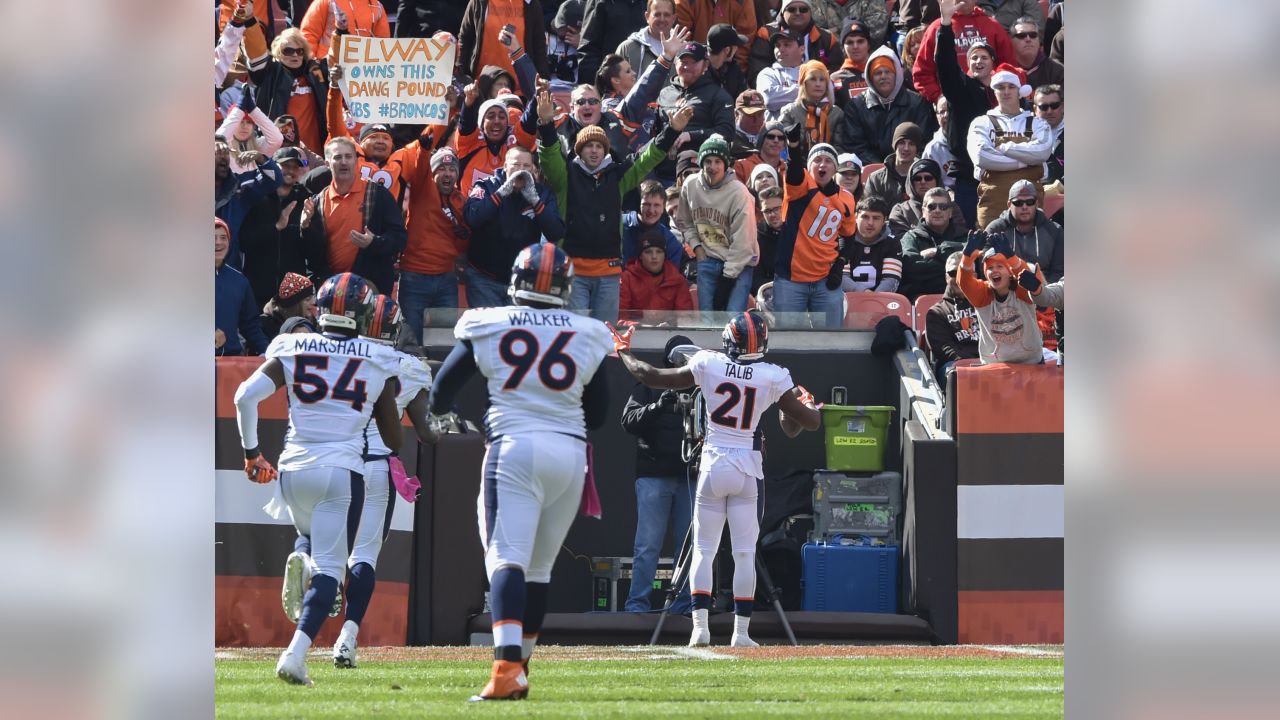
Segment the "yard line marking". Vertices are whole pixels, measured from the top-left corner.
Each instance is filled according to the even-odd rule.
[[[695,647],[676,647],[671,650],[677,655],[694,659],[711,660],[737,660],[737,656],[728,655],[724,655],[708,649]]]
[[[1005,652],[1013,654],[1019,654],[1037,657],[1059,657],[1064,656],[1062,652],[1044,650],[1036,648],[1004,645],[980,645],[976,647],[997,652]]]

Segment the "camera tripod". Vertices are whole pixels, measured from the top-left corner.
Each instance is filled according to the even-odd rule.
[[[672,577],[663,607],[648,645],[656,645],[668,614],[680,591],[687,582],[691,571],[693,542],[693,524],[690,522]],[[791,646],[798,645],[786,614],[780,602],[781,593],[773,582],[757,551],[755,555],[755,567],[758,580],[762,583],[764,590],[780,620]]]

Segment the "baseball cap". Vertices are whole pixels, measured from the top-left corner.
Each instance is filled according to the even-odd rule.
[[[694,42],[688,42],[684,46],[677,55],[677,58],[688,55],[692,55],[695,59],[700,61],[707,59],[707,48],[700,43]]]
[[[283,147],[276,151],[273,156],[273,160],[278,163],[289,161],[296,162],[302,167],[307,167],[308,163],[306,156],[297,147]]]
[[[363,126],[360,131],[358,140],[362,142],[371,134],[379,132],[384,133],[391,137],[391,131],[388,125],[380,123],[371,123]]]
[[[731,46],[744,46],[748,44],[748,38],[738,33],[734,25],[726,23],[721,23],[712,26],[707,35],[707,44],[711,53],[717,53]]]
[[[841,44],[851,35],[861,35],[870,42],[871,38],[870,32],[868,26],[860,20],[853,19],[846,23],[840,38]]]
[[[843,153],[838,156],[837,161],[837,172],[857,172],[861,173],[862,169],[862,165],[858,156],[854,153]]]
[[[772,47],[778,39],[785,38],[794,40],[798,42],[798,40],[790,31],[786,25],[783,25],[778,28],[774,29],[769,36],[769,42]]]
[[[753,115],[764,111],[766,103],[764,97],[758,90],[752,89],[746,89],[739,94],[735,101],[735,109],[739,110],[748,115]]]
[[[1023,179],[1014,183],[1010,189],[1008,196],[1009,201],[1025,197],[1033,198],[1037,197],[1037,191],[1035,185],[1029,180]]]
[[[676,167],[676,172],[677,176],[683,175],[685,172],[698,170],[697,157],[699,153],[695,150],[689,149],[680,151],[677,156]]]

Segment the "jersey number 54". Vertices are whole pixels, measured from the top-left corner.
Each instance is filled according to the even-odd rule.
[[[353,380],[363,361],[361,358],[350,358],[341,372],[334,386],[330,387],[324,376],[313,371],[323,371],[327,369],[330,357],[320,355],[299,355],[295,357],[293,390],[296,397],[303,403],[315,403],[329,397],[339,401],[349,402],[355,412],[362,412],[363,404],[367,401],[366,380]]]

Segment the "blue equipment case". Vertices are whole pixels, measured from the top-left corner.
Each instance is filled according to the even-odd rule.
[[[829,611],[897,613],[899,546],[870,546],[827,544],[805,544],[802,548],[802,611]]]

